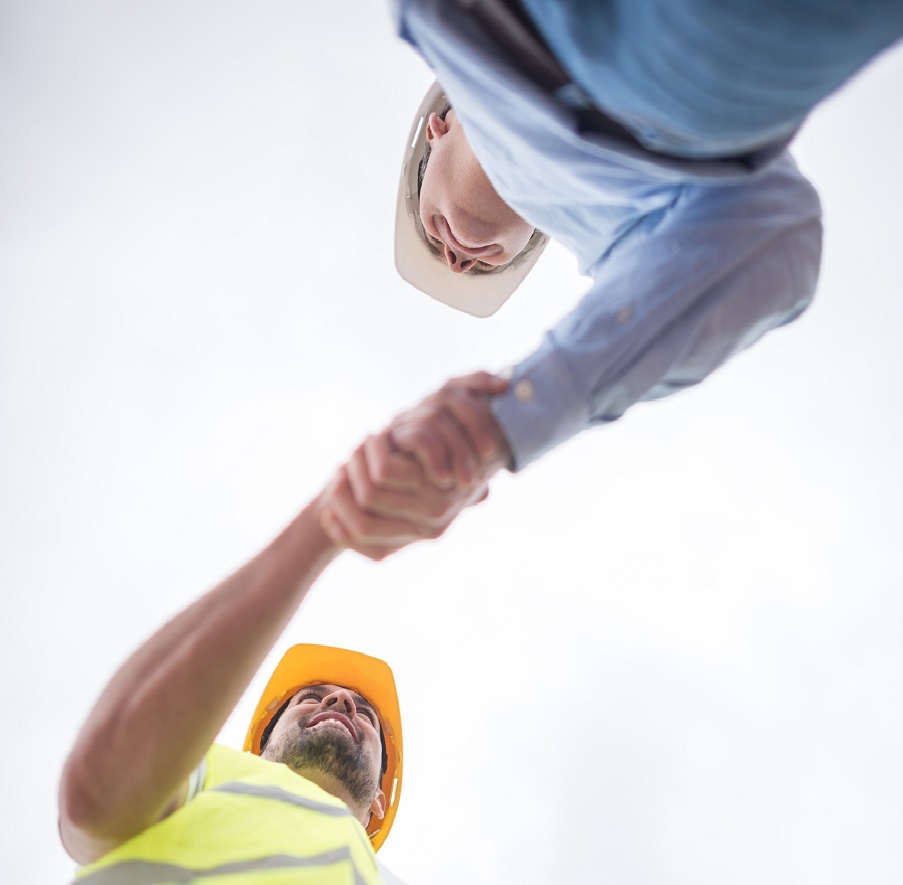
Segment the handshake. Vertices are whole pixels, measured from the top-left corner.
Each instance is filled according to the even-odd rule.
[[[397,416],[384,431],[367,438],[338,470],[320,496],[320,524],[334,546],[353,549],[376,562],[417,540],[440,537],[462,510],[488,497],[488,481],[497,471],[510,463],[510,450],[490,408],[489,399],[507,391],[507,381],[482,371],[448,381],[444,386],[410,410]]]

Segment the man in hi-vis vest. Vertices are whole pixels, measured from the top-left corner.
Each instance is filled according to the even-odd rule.
[[[60,834],[66,850],[82,867],[76,876],[80,885],[171,885],[177,883],[286,885],[374,885],[381,880],[374,855],[393,823],[400,794],[403,756],[400,717],[392,673],[384,662],[347,650],[305,645],[289,648],[264,691],[249,727],[243,754],[212,742],[321,571],[343,550],[343,530],[351,531],[361,551],[380,559],[420,537],[438,537],[463,507],[485,498],[485,475],[475,475],[465,502],[460,487],[445,491],[427,484],[415,459],[391,451],[388,431],[367,438],[329,483],[261,553],[158,630],[118,670],[89,715],[64,766],[60,788]],[[497,393],[505,383],[481,373],[462,380],[471,392]],[[380,489],[367,465],[389,462],[396,482],[390,490]],[[371,501],[395,517],[374,517],[367,509]],[[405,514],[418,515],[416,525]]]

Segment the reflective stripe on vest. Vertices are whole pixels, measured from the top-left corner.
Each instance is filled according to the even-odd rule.
[[[237,781],[222,784],[212,788],[209,792],[219,792],[258,797],[289,803],[308,810],[335,817],[351,816],[351,811],[346,807],[339,807],[302,797],[276,786],[264,785],[256,785]]]
[[[137,860],[124,861],[97,870],[77,880],[80,885],[185,885],[216,876],[242,875],[253,872],[267,872],[297,868],[324,866],[345,862],[351,864],[356,885],[366,885],[366,881],[354,863],[350,849],[343,847],[316,856],[303,858],[284,855],[278,855],[247,861],[232,862],[207,869],[198,870],[166,863]]]
[[[239,781],[222,784],[212,788],[209,792],[217,792],[261,798],[288,803],[318,813],[331,817],[354,817],[347,806],[337,806],[302,797],[276,786],[251,784]],[[363,831],[357,831],[361,842],[369,848],[369,843]]]

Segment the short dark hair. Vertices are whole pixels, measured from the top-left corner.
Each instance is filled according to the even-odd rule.
[[[284,702],[265,728],[261,736],[259,750],[260,754],[263,751],[277,722],[297,693],[296,691]]]
[[[258,754],[262,753],[277,722],[285,711],[292,700],[299,693],[296,691],[284,702],[265,728],[261,736],[260,744]],[[381,722],[377,715],[377,721],[379,728],[382,756],[381,763],[380,780],[385,774],[388,767],[388,757],[386,747],[386,741]]]

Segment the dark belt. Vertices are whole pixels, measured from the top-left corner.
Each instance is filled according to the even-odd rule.
[[[748,171],[760,169],[784,151],[793,136],[741,155],[716,158],[691,158],[675,156],[651,149],[638,140],[632,132],[593,103],[558,62],[539,31],[517,0],[457,0],[458,5],[480,23],[484,33],[491,37],[512,65],[536,84],[566,104],[574,116],[578,132],[602,135],[619,142],[635,152],[691,170],[696,166],[711,166],[718,163]]]

